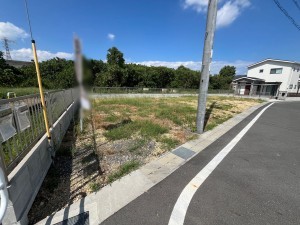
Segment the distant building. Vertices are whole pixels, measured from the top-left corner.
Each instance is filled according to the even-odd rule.
[[[247,77],[247,75],[235,75],[233,79],[232,86],[232,88],[235,92],[238,86],[236,82],[233,81],[238,80],[241,78]]]
[[[5,60],[7,61],[5,62],[11,66],[18,68],[22,68],[20,67],[25,66],[31,65],[34,63],[32,62],[25,61],[11,60]]]
[[[248,66],[248,72],[246,77],[238,77],[233,80],[232,85],[234,89],[236,94],[243,95],[253,95],[266,96],[277,97],[296,96],[300,96],[299,90],[300,86],[300,62],[287,61],[271,59],[267,59],[260,62]]]

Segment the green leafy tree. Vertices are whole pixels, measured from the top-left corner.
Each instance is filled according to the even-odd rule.
[[[229,89],[230,87],[230,85],[236,73],[236,68],[233,66],[224,66],[220,71],[218,75],[216,75],[210,76],[210,81],[209,88],[212,89]]]
[[[21,74],[20,70],[7,64],[4,58],[3,57],[3,52],[0,51],[0,86],[5,87],[12,87],[18,85],[22,82],[23,78],[22,74]]]
[[[220,71],[219,74],[220,76],[233,78],[235,76],[236,72],[236,67],[227,65],[228,66],[224,66]]]
[[[57,82],[59,87],[62,88],[66,89],[69,88],[74,87],[77,83],[75,75],[74,63],[71,61],[67,61],[63,69],[58,72],[57,75],[58,82]]]
[[[38,83],[37,80],[35,67],[33,63],[31,64],[33,65],[25,66],[24,66],[20,69],[24,78],[24,80],[21,84],[22,87],[38,87]]]
[[[5,69],[1,71],[1,75],[0,80],[1,86],[13,87],[16,83],[17,79],[16,81],[17,78],[12,69],[8,68]]]
[[[196,89],[199,87],[200,77],[200,72],[198,71],[194,71],[181,65],[182,66],[179,66],[175,72],[175,79],[171,82],[171,86],[175,88],[181,88],[188,89],[188,88],[192,89]]]
[[[3,57],[3,53],[4,52],[0,51],[0,69],[3,69],[8,67],[8,65]]]
[[[107,63],[112,66],[116,66],[116,65],[122,68],[124,67],[125,61],[123,57],[123,53],[116,48],[117,47],[113,47],[109,49],[108,48],[107,59]]]

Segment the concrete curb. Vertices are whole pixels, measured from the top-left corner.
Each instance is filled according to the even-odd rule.
[[[40,225],[44,224],[48,225],[57,223],[86,211],[89,211],[90,225],[94,225],[99,224],[122,208],[157,184],[168,176],[219,138],[255,111],[269,103],[266,102],[250,108],[246,111],[230,119],[212,130],[200,135],[196,140],[190,141],[163,155],[157,159],[150,162],[139,169],[106,186],[99,191],[91,194],[68,207],[52,215],[36,224]]]

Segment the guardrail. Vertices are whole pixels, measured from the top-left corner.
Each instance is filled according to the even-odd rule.
[[[6,175],[10,173],[16,166],[26,155],[29,151],[45,133],[45,127],[40,97],[38,94],[34,94],[15,98],[0,100],[0,152],[2,168],[5,170]],[[45,93],[45,101],[49,118],[49,126],[51,127],[63,113],[72,103],[76,99],[78,99],[78,89],[69,89],[67,90],[53,91]]]
[[[170,94],[174,94],[178,93],[187,94],[198,94],[200,90],[196,89],[192,89],[176,88],[155,88],[135,87],[93,87],[92,89],[91,87],[91,92],[97,94],[132,94],[136,93],[138,94],[145,93],[153,94],[151,93]],[[235,90],[211,90],[211,89],[207,91],[210,94],[233,94]]]

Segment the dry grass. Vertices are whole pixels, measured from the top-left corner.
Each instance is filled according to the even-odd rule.
[[[126,156],[125,162],[132,160],[139,160],[143,163],[148,161],[179,145],[198,136],[194,133],[196,129],[196,123],[197,97],[191,96],[190,97],[168,98],[125,98],[103,99],[95,99],[93,102],[93,120],[97,135],[97,151],[105,157],[101,162],[105,165],[114,164],[115,158]],[[206,125],[205,130],[210,130],[237,114],[242,112],[250,107],[260,103],[261,100],[214,96],[208,98],[207,106]],[[124,160],[121,160],[120,167]]]

